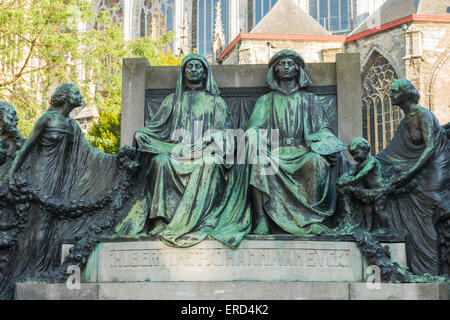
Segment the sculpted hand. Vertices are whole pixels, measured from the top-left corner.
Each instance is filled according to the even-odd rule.
[[[340,187],[344,186],[346,184],[349,177],[349,176],[345,174],[339,178],[336,183],[337,186]]]
[[[136,149],[141,146],[141,138],[139,134],[137,132],[134,136],[135,146],[136,144]],[[148,141],[147,144],[151,144],[151,141]]]
[[[316,133],[317,134],[313,134],[309,135],[307,140],[312,143],[312,142],[316,143],[314,142],[319,142],[321,141],[321,137]]]

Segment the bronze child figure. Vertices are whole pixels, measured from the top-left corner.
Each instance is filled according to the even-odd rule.
[[[385,209],[386,205],[387,183],[380,163],[374,156],[370,155],[370,146],[366,139],[362,138],[356,138],[351,141],[348,149],[353,158],[358,163],[338,179],[337,184],[338,191],[343,195],[347,213],[352,217],[353,223],[370,232],[378,230],[385,233],[388,223]],[[360,212],[360,217],[355,216]]]

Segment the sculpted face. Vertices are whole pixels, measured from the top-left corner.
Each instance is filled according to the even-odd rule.
[[[360,163],[364,162],[367,159],[368,155],[368,151],[362,148],[356,148],[354,149],[349,151],[352,156],[354,159],[356,161]]]
[[[68,96],[70,105],[74,108],[82,106],[83,97],[78,89],[74,86],[70,91],[69,98]]]
[[[16,113],[13,107],[9,105],[5,104],[3,105],[5,106],[1,108],[3,114],[0,117],[0,133],[2,134],[10,128],[13,128],[17,126],[18,122],[18,118]]]
[[[299,67],[292,58],[285,58],[281,60],[280,60],[276,66],[275,71],[278,78],[278,79],[287,81],[292,80],[297,76],[299,71]]]
[[[389,96],[392,104],[397,105],[402,101],[402,95],[403,95],[398,85],[394,83],[393,83],[390,88]]]
[[[196,60],[191,60],[186,64],[185,71],[185,78],[188,82],[196,84],[200,84],[201,83],[205,80],[206,76],[206,71],[201,62],[202,61]]]

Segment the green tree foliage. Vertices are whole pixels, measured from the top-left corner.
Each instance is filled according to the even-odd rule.
[[[90,42],[90,38],[78,31],[78,23],[86,22],[93,17],[87,4],[81,2],[78,7],[78,0],[0,0],[0,100],[8,101],[16,107],[20,118],[19,127],[25,136],[29,133],[34,122],[48,106],[47,102],[53,85],[64,82],[73,82],[80,86],[79,75],[75,69],[75,61],[79,60],[82,53],[80,47]]]
[[[72,82],[80,88],[86,104],[96,106],[100,111],[99,123],[93,127],[87,140],[106,152],[115,152],[119,145],[120,133],[121,79],[122,57],[146,57],[152,65],[180,64],[180,58],[174,56],[167,47],[173,37],[170,33],[157,40],[143,38],[131,41],[125,41],[121,27],[114,24],[107,12],[102,12],[98,17],[94,15],[93,7],[88,1],[78,0],[0,0],[0,101],[6,101],[14,105],[19,115],[19,129],[24,136],[28,135],[35,121],[48,107],[48,101],[56,86],[65,82]]]
[[[91,144],[108,153],[116,153],[120,146],[120,129],[121,107],[121,83],[122,79],[121,70],[123,57],[137,57],[146,58],[152,66],[171,65],[180,65],[182,58],[173,55],[170,50],[169,45],[173,38],[172,33],[168,33],[157,40],[153,40],[148,37],[139,38],[128,42],[125,48],[127,49],[124,55],[120,56],[116,56],[105,64],[98,64],[97,68],[105,68],[112,67],[113,71],[103,70],[108,81],[101,84],[101,94],[96,99],[96,104],[100,110],[98,121],[91,126],[87,138]]]

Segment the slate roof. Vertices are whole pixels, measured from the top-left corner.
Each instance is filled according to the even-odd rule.
[[[249,32],[251,33],[274,34],[291,34],[314,35],[330,35],[330,33],[324,28],[318,22],[291,0],[279,0],[260,22]]]
[[[370,16],[359,25],[350,35],[353,35],[372,29],[378,25],[382,25],[409,16],[413,14],[420,15],[449,16],[450,15],[449,10],[450,4],[449,0],[388,0]],[[379,24],[375,17],[379,16]]]

